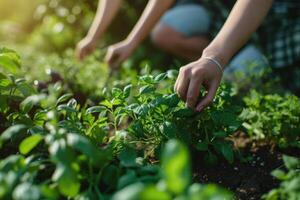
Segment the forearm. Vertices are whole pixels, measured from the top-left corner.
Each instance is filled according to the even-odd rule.
[[[96,15],[92,24],[88,32],[87,36],[91,38],[92,40],[96,40],[100,37],[101,37],[108,27],[113,19],[116,15],[121,5],[122,0],[99,0],[97,11]]]
[[[216,37],[207,48],[203,51],[203,56],[207,56],[216,58],[224,67],[236,52],[247,42],[253,32],[255,32],[258,27],[261,23],[267,14],[272,4],[273,0],[238,0],[235,5],[230,14],[226,22],[219,33]]]
[[[142,15],[137,23],[127,38],[128,41],[136,47],[139,44],[147,37],[154,26],[167,9],[174,3],[174,0],[149,0],[149,1]]]

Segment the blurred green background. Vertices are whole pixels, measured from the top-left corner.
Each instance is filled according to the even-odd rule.
[[[101,48],[120,41],[126,37],[140,16],[147,1],[139,0],[128,0],[123,2],[121,10],[107,32],[98,44],[99,47],[95,53],[82,62],[78,62],[74,57],[74,50],[76,45],[86,34],[96,12],[98,1],[94,0],[77,1],[73,0],[0,0],[0,45],[16,50],[21,55],[22,65],[19,74],[32,82],[37,80],[48,81],[51,77],[46,73],[52,70],[58,72],[64,80],[71,81],[75,88],[88,94],[98,90],[103,86],[108,74],[107,65],[102,61],[106,52]],[[123,63],[123,68],[136,71],[142,70],[147,66],[165,69],[164,67],[175,63],[173,58],[167,56],[153,47],[148,40],[137,49],[135,53],[130,59]]]
[[[72,47],[87,31],[96,11],[98,1],[94,0],[79,1],[69,0],[1,0],[0,5],[0,22],[1,20],[0,38],[2,44],[12,44],[26,42],[35,48],[39,48],[39,51],[53,51],[60,52],[69,47]],[[117,17],[112,26],[107,37],[103,41],[119,40],[125,36],[132,27],[145,3],[144,1],[124,1],[123,7],[119,15],[123,17]]]

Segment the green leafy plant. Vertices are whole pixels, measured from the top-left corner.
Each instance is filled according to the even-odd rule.
[[[285,200],[283,199],[295,200],[299,199],[300,193],[300,184],[299,186],[300,180],[300,161],[298,158],[287,156],[283,156],[284,165],[287,170],[281,169],[277,169],[272,172],[272,175],[280,181],[281,181],[280,186],[277,188],[273,189],[268,193],[263,196],[263,199],[268,200]]]
[[[300,103],[299,98],[293,95],[289,95],[281,96],[276,94],[270,95],[263,95],[253,90],[244,100],[246,107],[241,114],[240,118],[245,121],[243,124],[250,136],[260,139],[270,139],[274,141],[281,147],[294,146],[299,147],[299,136],[300,128],[299,124],[300,120]]]
[[[196,185],[189,188],[191,180],[188,152],[185,146],[176,141],[170,142],[167,146],[162,159],[162,168],[152,164],[144,154],[138,144],[144,144],[143,136],[147,139],[157,137],[157,141],[144,145],[153,149],[157,149],[158,145],[163,146],[169,139],[180,135],[175,125],[174,128],[172,122],[181,116],[172,113],[181,112],[187,117],[196,114],[180,105],[177,95],[171,94],[163,95],[155,90],[164,91],[163,87],[170,85],[170,80],[162,81],[167,76],[172,76],[173,71],[153,77],[152,75],[141,77],[139,86],[134,84],[126,86],[123,90],[114,87],[100,104],[92,107],[82,106],[74,99],[72,93],[64,93],[63,83],[50,84],[47,89],[39,93],[28,84],[26,80],[16,78],[12,75],[1,74],[1,100],[4,102],[1,109],[1,125],[0,146],[1,150],[0,171],[0,199],[60,199],[64,198],[109,199],[118,191],[122,191],[131,185],[140,185],[139,188],[145,188],[149,185],[153,186],[147,192],[147,198],[157,197],[157,194],[150,191],[157,191],[155,184],[161,185],[168,188],[159,194],[169,197],[194,194],[211,197],[213,195],[230,195],[225,191],[213,186],[204,186]],[[136,121],[146,128],[138,130],[134,128]],[[147,107],[156,101],[157,110],[153,107]],[[133,93],[133,89],[138,89],[137,95]],[[157,131],[150,135],[151,130]],[[170,121],[164,124],[165,119]],[[166,119],[163,115],[169,115]]]
[[[134,143],[139,147],[144,147],[146,155],[153,156],[157,147],[169,139],[178,138],[193,146],[200,151],[205,152],[205,160],[211,164],[217,161],[217,154],[223,155],[229,162],[233,162],[234,158],[234,153],[230,141],[225,139],[239,128],[240,123],[237,119],[237,114],[240,110],[238,107],[232,104],[233,100],[230,94],[230,89],[223,85],[219,91],[214,101],[214,104],[201,113],[197,113],[185,107],[184,104],[172,90],[172,86],[177,72],[171,70],[157,75],[145,75],[140,77],[139,82],[137,86],[128,85],[122,90],[118,88],[113,88],[110,95],[110,100],[103,101],[100,105],[105,107],[110,114],[115,132],[121,127],[127,126],[126,130],[128,142]],[[132,87],[132,95],[128,94]]]
[[[136,183],[132,184],[117,192],[112,198],[114,200],[145,200],[152,199],[169,200],[174,199],[207,200],[219,199],[225,200],[229,200],[233,199],[233,195],[229,192],[214,185],[203,185],[195,183],[191,185],[191,177],[190,160],[188,151],[186,146],[177,140],[172,139],[167,142],[162,155],[161,171],[162,177],[160,181],[156,184],[150,184]]]

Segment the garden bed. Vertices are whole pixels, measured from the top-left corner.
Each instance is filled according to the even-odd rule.
[[[220,159],[220,163],[215,166],[205,166],[202,162],[197,162],[199,159],[197,154],[193,155],[194,165],[194,181],[202,183],[216,183],[234,192],[236,196],[237,200],[256,200],[261,198],[261,196],[279,185],[279,181],[274,178],[271,174],[272,171],[283,165],[282,154],[300,157],[300,150],[292,148],[284,149],[280,149],[270,143],[261,141],[260,142],[254,141],[248,137],[247,137],[245,133],[236,133],[232,139],[236,149],[238,149],[245,158],[249,157],[249,161],[242,161],[237,159],[234,164],[230,164],[224,160]]]

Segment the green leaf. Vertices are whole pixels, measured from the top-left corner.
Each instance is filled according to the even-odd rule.
[[[122,90],[118,88],[113,88],[112,91],[112,96],[115,98],[119,98],[122,94]]]
[[[43,194],[44,199],[54,200],[55,199],[59,199],[59,193],[57,189],[57,188],[54,187],[50,185],[46,184],[42,184],[38,186],[40,186],[41,193]]]
[[[128,172],[121,177],[120,178],[118,181],[118,183],[117,188],[120,189],[125,187],[128,186],[128,185],[133,183],[136,182],[137,178],[136,172],[133,170],[129,170]]]
[[[125,86],[123,90],[124,97],[127,98],[129,97],[132,87],[132,84]]]
[[[102,155],[94,145],[88,139],[83,136],[82,136],[78,134],[71,133],[67,134],[67,144],[73,148],[76,149],[81,152],[85,155],[96,165],[102,164],[104,163],[100,163],[102,160]],[[107,158],[109,157],[107,154]]]
[[[103,106],[94,106],[92,107],[91,107],[86,110],[86,114],[99,113],[107,109]]]
[[[45,140],[49,146],[49,152],[52,158],[57,162],[62,163],[65,165],[71,165],[74,160],[76,160],[74,153],[71,148],[67,146],[65,139],[61,138],[62,139],[56,139],[53,143],[53,140],[49,139],[47,141],[47,137],[50,138],[48,134],[47,136],[45,139]]]
[[[163,123],[160,127],[160,131],[166,136],[167,136],[168,139],[172,138],[176,138],[177,133],[177,129],[175,124],[171,122],[167,121]]]
[[[120,174],[120,169],[114,165],[110,165],[106,167],[105,167],[102,174],[103,174],[102,177],[103,182],[108,186],[114,188],[116,188],[119,178]]]
[[[148,75],[141,76],[140,79],[141,81],[147,84],[151,84],[155,83],[155,82],[152,75],[146,74]]]
[[[22,83],[18,85],[17,88],[24,97],[29,97],[27,96],[33,95],[37,93],[33,87],[27,83]]]
[[[12,87],[12,83],[11,80],[7,79],[0,79],[0,89],[9,89],[10,87],[11,85]]]
[[[26,79],[24,78],[19,78],[15,80],[16,85],[19,85],[26,82]]]
[[[223,145],[222,152],[222,153],[226,159],[229,163],[233,163],[234,159],[233,149],[232,149],[231,145],[225,145],[224,147]]]
[[[283,155],[283,159],[285,166],[289,169],[299,169],[300,167],[300,160],[294,157],[289,156],[285,155]]]
[[[12,172],[12,169],[17,169],[21,170],[26,169],[26,163],[25,159],[22,155],[18,154],[20,155],[11,155],[2,160],[1,160],[0,164],[0,168],[2,173],[7,173],[7,177],[9,172]],[[13,184],[14,181],[17,181],[17,174],[16,174],[13,172],[15,175],[15,177],[10,177],[10,182],[11,180]]]
[[[137,107],[134,109],[134,113],[139,114],[137,115],[143,116],[147,115],[150,109],[148,105],[142,104],[142,105]]]
[[[227,133],[224,131],[217,131],[219,132],[215,132],[212,134],[218,138],[223,138],[227,136]]]
[[[160,82],[161,81],[167,77],[167,73],[162,73],[158,75],[153,79],[157,82]]]
[[[80,187],[80,182],[79,182],[76,174],[73,170],[66,166],[61,164],[60,163],[57,167],[55,172],[54,173],[52,178],[53,180],[54,181],[58,183],[58,188],[61,193],[65,196],[69,197],[73,197],[77,195],[79,193]]]
[[[58,111],[66,111],[68,113],[75,113],[78,111],[72,107],[69,106],[65,104],[61,104],[63,105],[59,105],[57,108]]]
[[[7,76],[4,74],[0,72],[0,80],[7,79]]]
[[[239,126],[240,124],[237,119],[237,117],[234,113],[222,111],[216,111],[211,114],[213,120],[217,125],[221,125],[232,126],[235,128]]]
[[[102,105],[110,109],[112,109],[113,105],[110,101],[106,100],[103,101],[99,104]]]
[[[21,102],[20,106],[21,110],[25,113],[28,113],[33,107],[33,106],[37,104],[41,101],[46,98],[46,95],[44,94],[41,94],[37,95],[33,95],[26,98],[26,99]]]
[[[188,191],[188,199],[191,200],[231,200],[235,199],[233,194],[230,192],[213,184],[203,185],[201,185],[196,183],[191,186],[190,187]]]
[[[0,113],[3,112],[1,113],[5,113],[5,110],[9,109],[8,102],[7,101],[8,97],[5,95],[1,95],[0,93]]]
[[[18,185],[17,185],[13,192],[13,198],[19,200],[37,200],[41,199],[41,195],[38,187],[28,182],[25,182]]]
[[[165,191],[162,191],[155,186],[153,185],[149,185],[143,189],[139,196],[141,200],[149,200],[153,199],[158,200],[170,200],[172,199],[171,194]]]
[[[72,107],[70,108],[76,109],[77,105],[77,103],[76,99],[73,98],[69,100],[67,104],[67,106]]]
[[[285,180],[287,177],[286,173],[284,171],[277,169],[275,171],[274,169],[271,173],[271,175],[275,177],[280,180]]]
[[[191,117],[195,115],[195,112],[192,110],[188,108],[183,108],[179,110],[175,112],[174,111],[174,116],[179,117]]]
[[[10,72],[15,74],[20,67],[20,58],[18,54],[15,51],[4,48],[1,48],[0,51],[0,66],[4,68]]]
[[[141,183],[136,183],[134,184],[133,184],[124,188],[113,195],[112,200],[143,200],[140,198],[140,194],[143,190],[145,186]]]
[[[178,75],[178,70],[168,70],[167,73],[167,77],[171,79],[173,79],[177,77]]]
[[[0,137],[0,144],[5,141],[10,139],[14,136],[22,131],[26,128],[26,126],[21,124],[17,124],[19,125],[15,125],[10,127],[3,132]]]
[[[34,148],[38,145],[43,138],[41,135],[37,134],[36,134],[34,135],[33,135],[24,139],[19,146],[19,149],[21,153],[26,155],[27,154]]]
[[[167,99],[168,105],[170,107],[176,107],[180,101],[180,100],[177,94],[173,94],[169,95],[166,99]]]
[[[71,98],[73,95],[72,93],[67,93],[63,95],[57,100],[56,105],[57,105]]]
[[[127,167],[132,167],[137,165],[136,162],[136,156],[137,158],[136,151],[134,149],[127,147],[123,149],[118,156],[119,160],[120,158],[121,164],[122,166]]]
[[[145,86],[144,86],[139,89],[139,93],[140,95],[150,93],[156,90],[155,89],[152,85],[147,85]]]
[[[190,160],[188,150],[182,143],[177,140],[173,139],[167,142],[162,155],[162,170],[163,174],[168,190],[177,195],[178,195],[184,192],[191,181],[191,177]]]
[[[233,149],[231,144],[227,142],[223,141],[217,141],[213,143],[214,146],[216,150],[222,154],[229,163],[233,163],[234,157]]]

